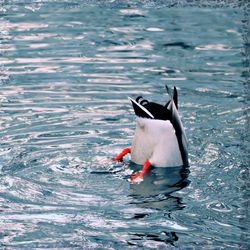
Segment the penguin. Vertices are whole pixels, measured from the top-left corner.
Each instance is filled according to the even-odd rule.
[[[157,167],[161,168],[183,166],[188,166],[188,160],[187,139],[178,111],[178,93],[175,86],[171,95],[170,90],[166,85],[166,89],[169,96],[169,99],[165,105],[160,104],[146,100],[142,96],[138,96],[135,100],[129,97],[136,116],[136,127],[131,147],[125,149],[112,160],[117,161],[122,161],[124,156],[131,153],[131,161],[139,165],[143,165],[143,169],[129,178],[132,183],[138,183],[142,181],[145,175],[151,167]]]

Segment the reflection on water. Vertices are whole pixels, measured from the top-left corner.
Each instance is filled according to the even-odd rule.
[[[43,1],[35,2],[10,0],[0,4],[0,106],[0,247],[11,248],[135,249],[139,247],[146,249],[197,249],[247,249],[247,184],[248,117],[249,75],[249,16],[242,3],[240,9],[236,3],[232,3],[233,8],[210,9],[206,8],[169,8],[169,3],[148,2],[143,5],[125,1],[93,1],[74,3],[70,1]],[[117,152],[131,144],[135,126],[134,115],[127,97],[142,95],[163,104],[167,98],[163,91],[166,84],[178,87],[180,95],[180,110],[187,134],[189,144],[190,168],[153,169],[143,182],[137,185],[129,183],[128,178],[138,167],[126,160],[123,164],[109,161]],[[186,5],[192,2],[179,1]]]
[[[174,246],[178,239],[178,230],[186,230],[188,229],[170,220],[172,212],[185,208],[185,204],[181,196],[178,196],[174,193],[183,189],[189,184],[188,175],[189,171],[187,168],[177,167],[173,167],[165,169],[157,168],[152,169],[140,184],[131,184],[129,197],[132,197],[130,204],[134,204],[141,209],[136,209],[132,215],[131,213],[131,219],[140,221],[148,218],[152,215],[152,211],[157,210],[165,212],[162,218],[157,222],[166,226],[165,230],[155,233],[151,231],[152,224],[156,222],[150,221],[151,227],[146,227],[142,233],[135,232],[131,233],[128,242],[129,245],[133,245],[142,246],[140,242],[144,240],[153,241],[169,245],[169,244]],[[137,169],[139,167],[131,163],[133,169]]]
[[[167,211],[172,211],[184,208],[186,206],[182,202],[180,197],[174,195],[175,192],[180,190],[186,187],[189,183],[188,176],[188,169],[185,169],[177,167],[163,169],[155,168],[146,176],[144,181],[137,185],[131,185],[131,195],[134,199],[132,203],[141,206],[141,207],[157,209]]]

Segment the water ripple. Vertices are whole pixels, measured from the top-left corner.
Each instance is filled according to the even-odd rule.
[[[112,249],[143,248],[147,249],[186,248],[237,249],[246,248],[247,228],[246,222],[247,200],[246,190],[247,184],[247,138],[247,82],[245,70],[247,37],[242,26],[246,23],[244,10],[234,9],[150,8],[139,6],[135,3],[124,4],[119,1],[100,1],[115,8],[101,8],[91,2],[87,5],[65,1],[42,1],[31,3],[24,1],[9,1],[0,8],[3,12],[0,22],[0,139],[0,232],[1,246],[5,248],[39,248]],[[180,111],[188,137],[190,157],[190,168],[185,170],[177,168],[164,170],[155,169],[139,185],[132,185],[127,179],[141,167],[131,163],[128,156],[123,163],[112,163],[111,158],[123,148],[131,144],[135,126],[134,115],[127,97],[141,95],[153,101],[165,103],[168,95],[163,94],[165,84],[176,85],[180,94]]]

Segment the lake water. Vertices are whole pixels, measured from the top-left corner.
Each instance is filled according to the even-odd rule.
[[[189,1],[181,7],[174,4],[164,5],[163,1],[142,1],[140,5],[129,1],[91,1],[82,3],[75,1],[4,1],[0,2],[0,201],[0,249],[62,248],[72,249],[247,249],[249,245],[249,202],[248,197],[249,177],[248,173],[249,131],[248,115],[249,95],[249,17],[243,0],[242,6],[197,7]],[[154,169],[141,184],[133,185],[127,180],[136,167],[126,159],[124,163],[113,163],[110,159],[124,148],[130,146],[135,126],[135,117],[127,96],[134,98],[139,95],[162,104],[167,101],[164,85],[177,86],[179,91],[180,111],[188,139],[189,147],[190,168],[186,170],[176,168]]]

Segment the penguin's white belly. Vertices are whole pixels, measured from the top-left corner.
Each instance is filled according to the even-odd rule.
[[[179,166],[183,165],[182,159],[175,131],[170,121],[156,120],[144,118],[137,118],[137,122],[136,129],[134,137],[132,144],[131,153],[131,160],[137,164],[142,164],[146,161],[149,160],[151,164],[157,167],[166,167]]]

